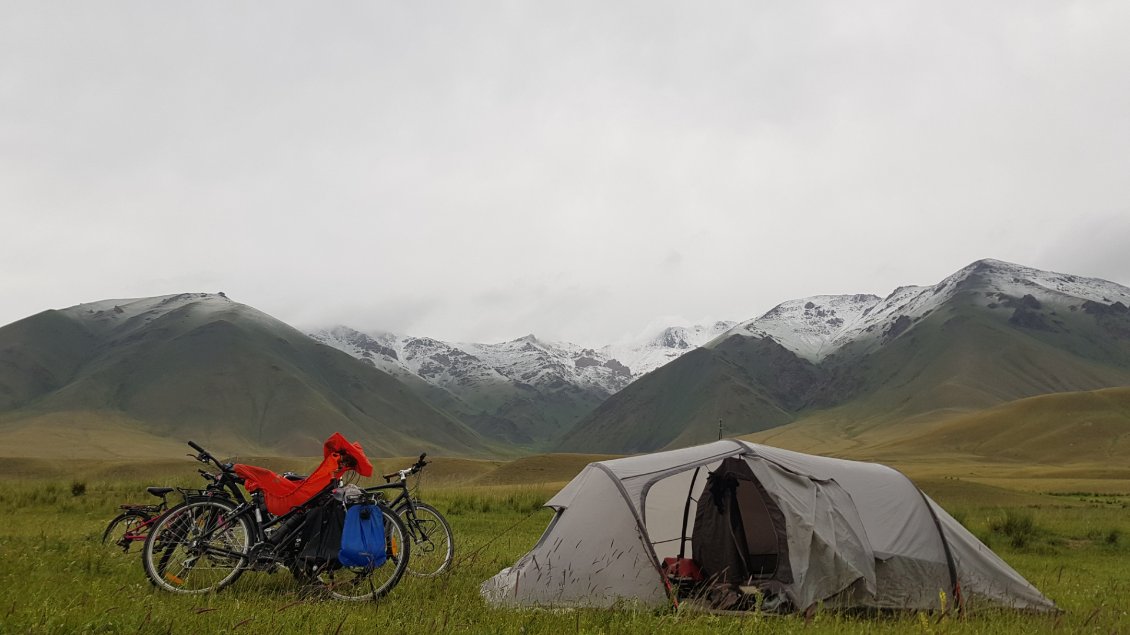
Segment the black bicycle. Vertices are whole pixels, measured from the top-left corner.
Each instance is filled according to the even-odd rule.
[[[185,502],[164,514],[148,534],[142,555],[146,575],[159,587],[168,591],[185,594],[201,594],[219,590],[233,583],[247,570],[270,572],[285,568],[301,581],[326,590],[334,598],[346,600],[376,599],[388,593],[399,581],[408,565],[411,541],[405,539],[407,532],[400,518],[371,494],[348,501],[338,501],[334,495],[343,491],[340,480],[335,479],[308,500],[277,517],[268,515],[261,491],[253,492],[248,500],[238,488],[241,480],[230,464],[222,464],[200,446],[188,442],[198,453],[195,458],[204,463],[212,463],[221,470],[217,482],[232,494],[232,500],[217,499]],[[311,557],[310,542],[320,538],[317,523],[324,522],[325,511],[356,503],[376,504],[383,514],[387,562],[376,568],[343,566],[333,557]]]
[[[410,574],[422,577],[435,577],[450,568],[454,554],[454,537],[449,523],[437,509],[413,496],[408,486],[408,477],[419,473],[427,464],[425,452],[411,467],[382,475],[387,484],[364,488],[365,492],[383,497],[385,490],[399,490],[398,494],[388,504],[402,520],[412,542],[412,555],[408,568]]]

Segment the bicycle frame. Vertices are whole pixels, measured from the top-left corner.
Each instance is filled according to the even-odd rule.
[[[426,466],[424,459],[425,454],[421,454],[418,462],[409,469],[384,475],[385,480],[398,479],[395,481],[387,482],[383,485],[375,485],[363,488],[364,492],[368,494],[383,494],[385,489],[399,489],[400,493],[390,501],[385,503],[393,513],[398,512],[401,507],[405,508],[405,515],[409,518],[405,526],[414,541],[419,539],[418,533],[419,529],[416,518],[416,499],[412,497],[408,489],[408,477],[422,469]]]
[[[165,510],[163,508],[160,512],[151,514],[146,517],[134,516],[136,518],[142,518],[141,522],[135,527],[131,529],[127,528],[120,538],[114,543],[125,551],[129,551],[130,543],[139,542],[143,542],[146,540],[150,527],[158,521]],[[122,516],[118,516],[111,523],[117,522]],[[109,526],[106,531],[110,532]]]
[[[128,551],[129,543],[145,541],[149,530],[169,508],[167,496],[168,491],[160,494],[161,502],[156,504],[127,504],[119,505],[119,509],[124,513],[132,513],[142,519],[137,526],[126,530],[116,544]],[[203,500],[217,496],[227,498],[231,496],[229,489],[240,495],[237,488],[225,488],[218,477],[199,469],[200,474],[210,482],[204,489],[183,488],[179,487],[175,488],[180,494],[184,502],[195,500]],[[122,517],[118,516],[115,521]]]
[[[411,495],[407,483],[407,475],[402,475],[397,481],[379,485],[362,488],[366,493],[374,494],[381,493],[385,490],[400,490],[396,497],[386,503],[389,509],[395,513],[403,506],[408,520],[405,524],[414,541],[418,539],[417,533],[418,531],[415,500]]]
[[[395,498],[388,502],[388,506],[392,509],[397,509],[403,502],[407,502],[414,508],[414,501],[411,496],[406,481],[398,481],[398,482],[362,488],[366,493],[376,493],[384,490],[399,489],[400,493]]]
[[[252,529],[248,553],[239,553],[209,545],[208,552],[212,554],[240,558],[244,567],[258,564],[257,559],[266,558],[271,562],[277,562],[276,554],[280,547],[290,545],[302,530],[305,522],[290,522],[295,519],[304,516],[310,508],[323,502],[323,496],[331,491],[337,485],[333,483],[302,505],[295,507],[285,515],[264,519],[264,507],[261,493],[252,494],[251,499],[242,501],[225,518],[226,522],[213,528],[200,537],[206,541],[216,532],[242,517],[246,517]],[[268,535],[268,530],[274,528],[283,528],[280,532]],[[269,545],[266,549],[267,553],[259,553],[264,550],[264,545]]]
[[[419,473],[428,463],[424,460],[427,453],[422,453],[414,465],[409,468],[382,475],[386,482],[385,484],[363,488],[365,492],[373,494],[380,493],[384,490],[397,489],[401,490],[397,497],[389,503],[389,508],[395,510],[402,504],[407,504],[409,512],[415,522],[415,500],[411,497],[407,483],[408,476]]]

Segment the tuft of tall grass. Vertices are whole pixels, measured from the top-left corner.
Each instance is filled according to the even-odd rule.
[[[955,509],[949,511],[950,516],[966,529],[970,529],[968,522],[969,516],[966,510],[962,509]]]
[[[480,491],[460,492],[449,497],[444,508],[449,515],[458,516],[504,512],[514,512],[526,514],[534,512],[542,508],[546,500],[545,493],[539,490],[509,489],[505,491]]]
[[[1016,549],[1024,549],[1034,544],[1043,532],[1037,526],[1032,516],[1028,513],[1017,510],[1007,510],[1003,519],[995,519],[990,521],[989,528],[991,532],[1005,536],[1012,547]]]

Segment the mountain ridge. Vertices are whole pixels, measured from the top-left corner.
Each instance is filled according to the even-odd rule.
[[[315,452],[327,435],[338,430],[380,452],[401,454],[446,447],[474,455],[494,453],[493,446],[456,419],[417,399],[401,382],[334,349],[320,345],[292,327],[221,294],[190,293],[129,300],[107,300],[39,313],[0,329],[0,430],[10,431],[62,412],[82,413],[93,419],[108,417],[139,423],[153,435],[192,437],[201,442],[211,437],[231,439],[251,447],[290,451]]]
[[[788,300],[751,320],[659,329],[625,345],[594,348],[544,340],[532,334],[497,344],[462,343],[337,327],[309,335],[221,294],[183,293],[149,298],[104,300],[37,314],[0,328],[0,438],[29,444],[39,431],[61,444],[78,435],[97,442],[100,429],[116,441],[149,434],[148,448],[162,438],[193,437],[228,442],[266,452],[310,452],[332,428],[358,438],[379,453],[405,455],[423,450],[485,457],[544,451],[623,453],[684,446],[726,436],[754,434],[797,440],[816,435],[847,445],[912,435],[923,422],[968,415],[963,430],[980,421],[1003,421],[1003,414],[980,420],[973,413],[1045,394],[1080,393],[1130,385],[1130,289],[1117,283],[986,259],[973,262],[932,285],[902,285],[883,297],[870,294],[824,295]]]
[[[645,451],[714,439],[720,418],[730,434],[750,434],[831,408],[849,408],[855,421],[838,432],[852,435],[850,428],[909,419],[934,410],[970,410],[1051,392],[1090,390],[1130,384],[1130,289],[1113,282],[1038,270],[996,260],[977,260],[934,285],[900,287],[884,298],[866,295],[820,296],[787,301],[758,317],[741,323],[702,347],[709,359],[693,360],[701,367],[729,368],[719,381],[688,391],[682,357],[656,372],[657,380],[627,387],[577,424],[557,448],[563,451]],[[644,406],[659,400],[680,402],[678,411],[658,411]],[[683,417],[685,428],[675,435],[673,416]],[[783,383],[773,376],[782,373],[790,380]]]

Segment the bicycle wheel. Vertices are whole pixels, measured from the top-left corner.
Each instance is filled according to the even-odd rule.
[[[233,506],[215,500],[186,502],[173,508],[161,517],[151,530],[145,542],[142,555],[145,572],[155,585],[167,591],[189,594],[199,594],[221,589],[235,581],[247,566],[247,555],[253,535],[250,523],[244,515],[232,516]]]
[[[454,553],[454,536],[449,524],[438,510],[426,503],[414,502],[414,514],[407,503],[399,507],[397,512],[404,524],[412,541],[412,554],[408,569],[410,574],[421,577],[434,577],[447,570],[452,564]]]
[[[146,523],[150,520],[151,516],[140,511],[129,510],[120,514],[109,522],[102,536],[102,543],[114,546],[121,549],[126,554],[135,542],[145,541],[147,527]]]
[[[411,541],[406,539],[407,533],[403,524],[397,516],[385,507],[381,506],[384,525],[387,561],[377,568],[332,566],[320,572],[316,576],[330,594],[337,599],[355,601],[370,599],[377,599],[387,594],[399,581],[408,565],[411,549]]]

